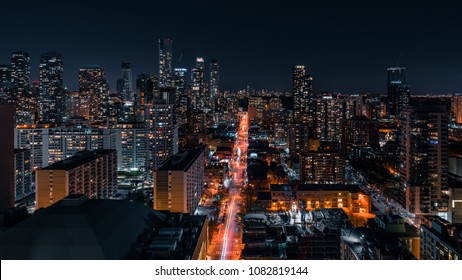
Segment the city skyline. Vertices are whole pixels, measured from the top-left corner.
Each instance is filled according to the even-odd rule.
[[[21,18],[15,16],[12,3],[5,4],[8,15],[0,16],[0,31],[6,40],[0,46],[0,145],[5,151],[0,162],[0,257],[6,259],[295,260],[462,260],[462,93],[459,89],[462,76],[462,56],[458,46],[456,6],[434,6],[387,3],[343,4],[290,1],[276,5],[262,1],[223,3],[207,1],[180,1],[151,4],[110,2],[59,6],[50,0],[45,3],[21,3]],[[261,267],[255,275],[289,275],[285,272]]]
[[[220,59],[222,78],[222,89],[237,90],[250,84],[253,88],[290,91],[291,77],[287,70],[294,65],[307,65],[307,71],[314,77],[314,91],[320,92],[324,91],[350,93],[386,93],[386,67],[401,66],[408,68],[408,82],[412,94],[434,93],[439,94],[460,92],[460,79],[462,75],[462,58],[458,50],[457,27],[460,23],[456,13],[458,4],[436,7],[422,5],[418,7],[401,3],[397,9],[394,2],[377,6],[337,4],[334,8],[318,3],[294,3],[275,9],[274,4],[256,2],[232,6],[224,4],[220,6],[208,1],[201,3],[179,2],[175,13],[163,13],[174,7],[167,3],[158,3],[155,8],[145,3],[142,9],[136,9],[142,4],[136,1],[123,7],[114,3],[93,3],[90,9],[83,3],[76,6],[68,5],[64,8],[52,5],[46,10],[31,2],[21,22],[13,21],[20,11],[16,4],[6,3],[3,10],[8,12],[0,20],[4,36],[8,39],[0,47],[0,64],[8,63],[12,51],[23,50],[29,52],[31,59],[31,80],[38,80],[38,66],[40,55],[49,51],[56,51],[63,54],[64,74],[64,84],[72,90],[77,88],[78,69],[89,64],[97,64],[106,70],[111,91],[115,91],[122,61],[132,62],[134,73],[158,74],[158,38],[173,38],[173,67],[194,68],[195,57],[204,57],[207,62],[215,58]],[[52,24],[58,20],[59,28]],[[48,32],[32,32],[43,29]],[[197,13],[207,16],[195,17]]]

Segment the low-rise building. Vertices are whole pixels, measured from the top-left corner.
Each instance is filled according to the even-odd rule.
[[[313,210],[323,208],[348,208],[353,213],[371,213],[371,197],[363,191],[356,185],[332,184],[301,184],[296,191],[296,196],[298,201],[306,201],[306,210]]]
[[[271,184],[270,187],[272,204],[272,208],[278,209],[282,209],[287,210],[291,208],[292,204],[292,202],[294,199],[293,191],[291,186],[287,184]]]

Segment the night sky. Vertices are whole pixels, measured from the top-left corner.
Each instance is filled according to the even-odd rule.
[[[292,64],[305,64],[313,78],[316,92],[325,91],[352,93],[384,93],[386,89],[386,68],[393,65],[400,58],[396,66],[407,66],[408,83],[413,93],[447,93],[462,92],[462,4],[443,1],[404,4],[399,1],[340,1],[272,1],[196,1],[140,1],[136,0],[116,1],[80,1],[14,1],[2,2],[0,8],[0,64],[9,63],[11,52],[15,50],[29,51],[32,61],[32,79],[38,79],[38,62],[41,53],[52,50],[63,53],[65,85],[72,89],[77,89],[79,67],[88,64],[99,64],[107,70],[107,76],[113,92],[118,77],[121,61],[132,61],[135,79],[137,73],[158,73],[158,37],[171,37],[174,41],[174,62],[183,54],[181,61],[173,66],[193,67],[196,56],[203,56],[208,63],[212,58],[220,59],[222,89],[240,89],[249,84],[255,88],[291,90]]]

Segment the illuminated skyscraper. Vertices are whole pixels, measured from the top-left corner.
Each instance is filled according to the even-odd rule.
[[[446,219],[448,207],[448,111],[446,105],[434,104],[430,102],[426,102],[404,107],[400,115],[400,130],[399,134],[400,148],[400,175],[402,182],[402,187],[406,195],[406,209],[410,212],[418,214],[428,214],[439,215]]]
[[[154,171],[168,158],[178,152],[178,127],[174,120],[174,103],[168,103],[164,100],[156,100],[154,104],[147,105],[148,115],[146,120],[148,129],[149,164],[149,170]]]
[[[173,40],[168,38],[166,39],[159,39],[159,87],[163,87],[172,86],[172,61],[173,53],[172,55],[173,47]]]
[[[66,101],[63,82],[63,67],[62,54],[55,52],[51,52],[42,54],[40,61],[40,74],[39,97],[38,103],[40,107],[39,114],[39,121],[43,123],[57,123],[62,122],[65,116],[66,109],[65,106]]]
[[[105,78],[105,70],[98,66],[89,66],[87,67],[80,68],[79,73],[79,91],[81,98],[85,99],[89,107],[90,119],[92,121],[105,121],[106,119],[108,102],[109,90],[109,85]]]
[[[218,97],[220,79],[219,74],[219,60],[217,59],[212,59],[210,65],[210,84],[211,104],[211,108],[214,113],[216,111],[215,104]]]
[[[10,68],[12,87],[8,94],[10,94],[9,99],[16,104],[16,109],[15,120],[17,124],[29,124],[34,121],[32,120],[33,115],[29,111],[29,104],[28,102],[30,86],[30,57],[28,53],[20,51],[18,52],[13,52],[11,58],[11,64]]]
[[[191,103],[191,107],[193,111],[202,110],[207,110],[207,105],[210,101],[210,99],[207,95],[205,86],[204,75],[204,59],[201,57],[196,57],[196,68],[191,69],[191,90],[190,95]]]
[[[298,123],[307,124],[313,127],[315,118],[315,105],[312,86],[312,77],[306,74],[305,70],[305,66],[299,65],[293,67],[293,85],[294,107],[294,121]]]
[[[129,101],[134,101],[133,87],[132,80],[132,67],[131,63],[127,62],[122,62],[121,65],[121,76],[120,80],[123,81],[121,92],[123,96],[123,99]]]
[[[30,70],[30,55],[26,52],[19,51],[17,52],[13,52],[11,58],[11,80],[16,88],[17,92],[16,96],[13,97],[18,100],[24,98],[28,95],[29,88]]]
[[[189,103],[188,96],[187,73],[187,69],[183,68],[174,68],[174,78],[176,91],[175,102],[175,108],[177,119],[179,125],[187,123],[188,103]]]
[[[389,116],[398,116],[400,112],[403,107],[409,104],[410,100],[410,92],[409,88],[406,84],[406,68],[399,67],[387,68],[388,78],[388,105],[387,112]]]

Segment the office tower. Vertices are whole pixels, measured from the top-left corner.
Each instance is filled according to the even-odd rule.
[[[65,101],[63,79],[63,63],[61,54],[54,52],[50,52],[41,55],[40,64],[40,71],[39,100],[38,102],[40,107],[39,114],[39,121],[43,123],[59,123],[63,121],[65,113]]]
[[[301,160],[300,166],[301,170],[301,182],[313,183],[336,184],[345,182],[345,157],[341,153],[334,151],[314,151],[305,153],[300,156]]]
[[[306,74],[305,70],[305,66],[298,65],[293,67],[293,85],[294,107],[294,121],[303,124],[314,125],[315,115],[314,101],[312,85],[312,77]]]
[[[342,145],[345,147],[353,145],[363,146],[367,146],[375,149],[379,148],[379,134],[377,121],[371,120],[364,116],[362,117],[354,117],[347,120],[343,120],[342,125]]]
[[[387,112],[389,116],[398,116],[400,112],[403,107],[409,104],[410,100],[410,92],[409,88],[406,83],[406,68],[400,67],[387,68],[388,78],[388,88],[387,86],[388,97]]]
[[[123,92],[125,93],[125,100],[134,101],[133,85],[132,80],[133,80],[132,75],[132,64],[128,62],[122,62],[121,65],[121,79],[127,82],[124,83],[124,88]]]
[[[159,167],[154,173],[154,209],[174,212],[194,214],[202,194],[202,190],[204,185],[204,148],[182,151],[172,156]]]
[[[125,171],[146,171],[148,155],[147,152],[147,137],[146,128],[144,122],[139,122],[135,123],[119,123],[114,127],[117,132],[117,138],[116,147],[118,154],[118,169]]]
[[[430,102],[423,102],[402,108],[400,116],[399,141],[400,141],[400,177],[402,181],[402,187],[406,195],[406,209],[410,212],[417,214],[430,214],[439,215],[447,220],[448,202],[448,112],[446,105],[437,104]]]
[[[15,118],[16,124],[31,124],[33,121],[32,116],[34,115],[29,112],[29,104],[28,102],[30,86],[30,55],[26,52],[19,51],[17,52],[13,52],[11,58],[10,72],[11,78],[11,87],[8,94],[9,94],[8,99],[16,104],[16,111]]]
[[[446,220],[436,216],[423,216],[423,221],[420,226],[420,260],[462,260],[462,242],[461,238],[462,230],[462,224],[458,223],[451,223]]]
[[[35,192],[35,189],[32,188],[32,174],[31,155],[30,150],[26,149],[14,149],[14,155],[15,177],[15,202]]]
[[[14,207],[14,136],[14,118],[15,110],[13,105],[9,104],[0,104],[0,146],[2,149],[2,158],[0,161],[0,213]]]
[[[149,160],[149,170],[154,171],[169,157],[178,152],[178,127],[174,120],[174,103],[168,103],[164,100],[158,100],[153,104],[147,105],[148,114],[146,121],[146,125],[149,130],[148,134]]]
[[[116,149],[117,134],[115,130],[106,128],[89,128],[81,126],[75,127],[59,127],[51,128],[47,131],[49,135],[45,135],[45,140],[49,141],[46,143],[47,151],[43,151],[42,155],[48,155],[48,164],[53,164],[53,163],[70,157],[81,151],[90,150],[88,151],[103,149]]]
[[[97,150],[93,151],[84,151],[64,160],[56,162],[49,166],[36,171],[36,209],[47,207],[71,194],[85,194],[91,199],[107,199],[114,195],[117,191],[117,154],[116,150]]]
[[[178,124],[181,125],[187,123],[188,119],[188,107],[189,101],[188,94],[187,73],[187,69],[183,68],[174,68],[174,79],[176,91],[175,102],[175,110],[177,118]]]
[[[210,100],[206,95],[204,76],[204,59],[201,57],[196,57],[196,67],[191,70],[191,93],[190,91],[191,107],[192,111],[204,110],[206,109],[206,105]]]
[[[163,87],[172,86],[172,63],[173,53],[172,55],[173,47],[173,40],[168,38],[164,39],[159,39],[159,87]]]
[[[109,95],[109,85],[105,78],[105,70],[98,66],[87,66],[79,69],[79,91],[80,95],[89,105],[89,115],[91,121],[94,122],[98,121],[102,122],[106,121],[108,101]]]
[[[210,92],[212,101],[212,110],[215,111],[215,103],[218,95],[219,89],[220,78],[219,73],[219,60],[217,59],[212,59],[210,65]]]

